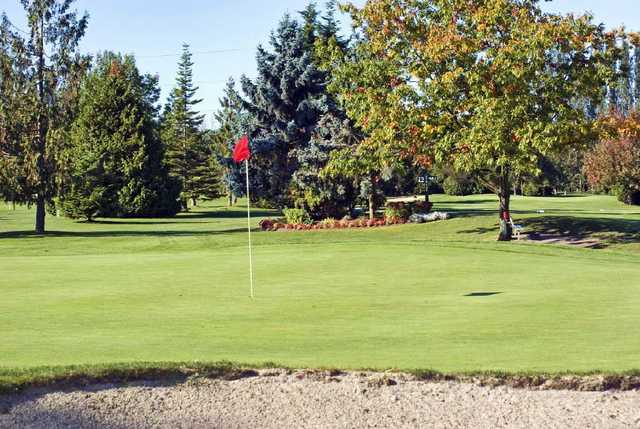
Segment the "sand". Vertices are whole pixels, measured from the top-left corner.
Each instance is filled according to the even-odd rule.
[[[33,389],[19,394],[0,396],[0,428],[141,428],[442,428],[640,428],[640,390],[589,392],[561,390],[530,390],[505,387],[486,387],[471,383],[419,381],[409,375],[370,373],[347,373],[338,375],[264,370],[258,376],[232,380],[192,379],[184,383],[141,382],[124,386],[104,385],[59,389],[49,388]]]

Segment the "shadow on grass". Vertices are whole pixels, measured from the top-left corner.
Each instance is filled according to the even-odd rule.
[[[532,233],[555,235],[573,237],[577,239],[598,238],[608,244],[616,244],[635,243],[640,242],[640,220],[613,218],[592,218],[570,217],[539,217],[523,220],[525,228]]]
[[[165,225],[188,224],[190,220],[199,219],[210,219],[214,220],[247,218],[246,209],[224,209],[214,210],[193,211],[181,213],[174,217],[144,218],[103,219],[100,219],[89,222],[85,221],[79,223],[93,225],[137,225],[141,226],[148,225]],[[278,216],[281,214],[276,210],[269,210],[257,209],[251,212],[253,218]]]
[[[502,294],[504,292],[474,292],[463,296],[468,297],[488,297]]]
[[[45,237],[87,238],[129,237],[176,237],[203,236],[222,235],[240,233],[247,233],[247,228],[234,228],[232,229],[205,231],[121,231],[117,230],[109,231],[48,231],[44,235],[36,233],[32,231],[22,231],[4,232],[0,233],[0,239],[40,238]],[[257,227],[254,231],[259,231]]]
[[[603,248],[607,245],[636,243],[640,243],[640,220],[617,218],[605,218],[562,216],[545,216],[524,219],[520,222],[524,227],[524,233],[533,236],[544,236],[565,237],[575,241],[592,239],[600,241],[598,248]],[[498,231],[498,225],[490,227],[480,227],[469,230],[460,231],[459,234],[476,234],[481,235]]]

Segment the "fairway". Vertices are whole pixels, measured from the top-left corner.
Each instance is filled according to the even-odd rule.
[[[245,220],[242,208],[229,210],[215,203],[169,220],[112,220],[88,224],[50,217],[50,236],[39,238],[15,231],[30,231],[33,213],[24,208],[0,207],[0,367],[30,367],[46,365],[101,364],[124,362],[208,361],[226,360],[259,364],[269,362],[298,367],[433,369],[448,372],[491,370],[552,372],[601,370],[613,372],[638,369],[640,360],[640,250],[639,243],[640,211],[599,195],[561,198],[515,198],[513,215],[530,230],[570,232],[575,227],[602,241],[602,250],[519,242],[497,244],[493,195],[462,198],[436,196],[436,209],[454,214],[452,221],[361,230],[255,233],[256,300],[249,300]],[[258,210],[262,217],[276,214]]]

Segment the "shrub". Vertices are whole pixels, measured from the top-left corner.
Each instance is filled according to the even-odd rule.
[[[270,231],[274,229],[275,222],[273,220],[269,219],[262,219],[264,220],[260,221],[259,225],[262,231]]]
[[[319,223],[321,228],[326,229],[331,229],[336,227],[340,224],[339,223],[336,219],[332,218],[328,218],[323,220]]]
[[[288,224],[294,224],[298,225],[303,224],[311,224],[312,222],[311,218],[307,212],[303,209],[293,208],[288,208],[283,210],[283,213]]]
[[[385,217],[388,219],[407,219],[411,214],[410,210],[405,203],[400,202],[398,203],[388,203],[385,209]]]
[[[458,178],[454,176],[448,176],[443,182],[443,188],[444,192],[448,195],[457,196],[464,196],[474,194],[476,191],[476,186],[474,182],[470,180]]]

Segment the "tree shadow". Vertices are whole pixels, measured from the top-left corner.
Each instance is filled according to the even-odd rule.
[[[551,216],[553,217],[540,217],[525,219],[523,222],[525,229],[534,234],[541,234],[563,236],[571,237],[576,239],[583,240],[591,238],[596,238],[608,244],[623,244],[640,242],[640,220],[629,219],[625,218],[604,218],[582,217],[565,216],[559,217]]]
[[[121,231],[117,230],[105,231],[47,231],[44,235],[36,233],[32,231],[22,231],[0,232],[0,239],[40,238],[46,237],[85,238],[131,237],[174,237],[205,236],[222,235],[240,233],[247,233],[247,228],[234,228],[230,229],[201,231]],[[251,230],[258,231],[258,227]]]
[[[593,240],[598,242],[591,248],[604,248],[608,245],[636,243],[640,243],[640,220],[616,217],[612,218],[605,218],[566,216],[544,216],[522,219],[519,223],[523,224],[524,229],[523,233],[535,240],[540,238],[544,239],[555,238],[562,239],[569,244],[574,243],[578,244],[582,241]],[[499,231],[497,224],[491,227],[479,227],[469,230],[458,231],[459,234],[476,234],[481,235]]]
[[[246,210],[224,210],[206,211],[193,211],[180,214],[176,219],[233,219],[246,218],[247,214]],[[280,216],[282,213],[277,210],[256,209],[251,211],[251,217],[267,217]]]
[[[101,218],[91,221],[82,221],[77,223],[99,225],[156,225],[189,224],[188,220],[199,219],[210,219],[214,220],[225,219],[238,219],[247,217],[246,210],[224,209],[183,212],[174,217],[142,218],[124,218],[120,219],[112,218]],[[251,216],[257,218],[261,217],[280,216],[280,212],[276,210],[255,209],[251,211]]]

